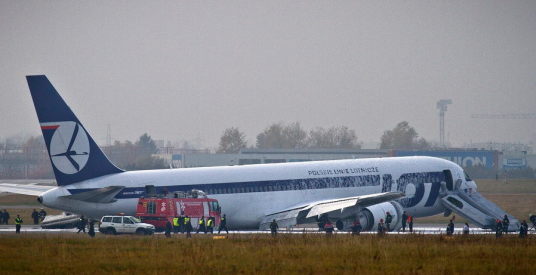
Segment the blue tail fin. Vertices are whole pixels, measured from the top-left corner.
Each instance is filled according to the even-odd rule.
[[[49,81],[46,76],[42,75],[26,77],[46,144],[58,185],[62,186],[110,174],[124,172],[111,163],[94,141],[72,111]]]

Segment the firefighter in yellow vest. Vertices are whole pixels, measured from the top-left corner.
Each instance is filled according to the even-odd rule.
[[[213,233],[214,217],[209,217],[207,221],[207,228],[206,232],[209,233]]]
[[[196,233],[198,234],[201,231],[205,233],[206,235],[206,230],[204,216],[202,216],[199,220],[199,225]]]
[[[180,226],[179,221],[179,219],[176,215],[173,219],[173,226],[174,234],[177,234]]]
[[[185,230],[182,233],[185,231],[187,231],[188,225],[190,223],[190,219],[188,215],[185,215],[182,229]],[[189,230],[192,231],[192,229]],[[191,224],[190,225],[191,227]]]
[[[16,215],[18,216],[15,219],[16,230],[16,234],[20,234],[20,231],[21,225],[23,222],[23,221],[20,217],[20,215]]]

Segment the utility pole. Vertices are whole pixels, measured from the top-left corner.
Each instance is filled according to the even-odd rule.
[[[452,100],[448,99],[442,99],[437,102],[437,107],[440,111],[439,118],[440,116],[440,145],[443,149],[445,147],[445,143],[444,136],[445,136],[444,131],[444,115],[447,110],[447,105],[452,104]]]

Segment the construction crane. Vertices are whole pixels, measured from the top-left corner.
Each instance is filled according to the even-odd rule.
[[[452,100],[448,99],[442,99],[437,102],[437,107],[440,111],[440,115],[439,113],[440,119],[440,145],[441,147],[445,147],[444,138],[444,114],[447,110],[447,105],[452,104]]]
[[[501,119],[536,119],[536,113],[529,113],[527,114],[507,114],[501,115],[481,114],[475,114],[471,115],[471,118],[482,118]]]

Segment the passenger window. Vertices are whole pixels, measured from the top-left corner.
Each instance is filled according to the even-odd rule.
[[[133,221],[131,220],[129,219],[131,218],[123,217],[123,223],[128,224],[133,224]]]
[[[104,217],[102,221],[103,222],[111,222],[112,221],[112,217]]]
[[[112,222],[115,223],[122,223],[122,217],[113,217]]]

